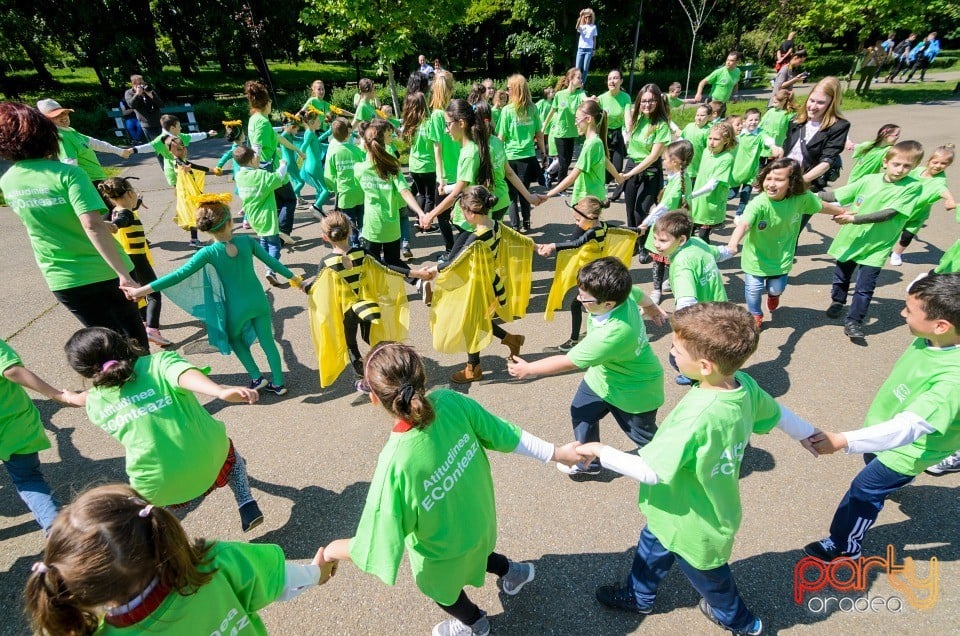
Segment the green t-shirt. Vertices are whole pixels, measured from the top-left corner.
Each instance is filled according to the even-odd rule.
[[[698,184],[705,183],[712,178],[717,180],[718,185],[708,194],[692,199],[691,204],[691,216],[694,223],[702,225],[716,225],[722,223],[726,217],[726,206],[727,196],[732,179],[731,175],[735,153],[734,149],[729,149],[716,154],[709,151],[704,152],[698,172]]]
[[[492,166],[492,187],[494,195],[498,198],[496,205],[491,209],[491,213],[507,208],[510,204],[510,193],[508,183],[506,177],[506,171],[508,159],[503,141],[499,138],[495,136],[490,136],[489,141],[489,148]]]
[[[374,118],[378,117],[375,104],[365,99],[361,99],[357,106],[355,113],[354,122],[368,122],[373,120]]]
[[[90,148],[89,137],[78,132],[72,128],[58,128],[59,138],[59,159],[62,161],[66,159],[76,161],[76,165],[82,169],[92,181],[104,180],[107,176],[98,159],[94,150]]]
[[[682,180],[680,172],[674,173],[668,176],[663,190],[660,196],[659,204],[665,206],[668,211],[679,209],[683,206],[689,195],[693,190],[689,170],[683,172],[684,176]],[[654,243],[654,233],[651,227],[647,234],[645,242],[645,249],[651,252],[657,252]]]
[[[308,106],[311,106],[325,115],[330,111],[330,104],[328,101],[311,96],[307,100],[302,108],[306,110]],[[328,129],[330,125],[325,116],[320,116],[320,132]]]
[[[189,502],[207,491],[214,483],[227,456],[229,441],[224,424],[210,415],[199,402],[194,393],[179,386],[178,380],[183,373],[196,367],[171,350],[136,359],[131,379],[119,387],[94,387],[89,390],[86,406],[87,415],[92,422],[114,437],[124,446],[126,457],[126,470],[131,486],[153,504],[164,506]]]
[[[96,249],[83,228],[79,216],[90,213],[101,214],[106,207],[90,180],[80,168],[45,159],[16,161],[0,179],[0,189],[8,206],[18,215],[28,232],[36,261],[50,290],[57,291],[114,279],[118,276]],[[115,244],[120,259],[128,273],[133,267],[128,256]]]
[[[20,357],[4,340],[0,338],[0,460],[7,462],[12,454],[31,454],[51,447],[42,426],[39,411],[33,403],[25,389],[18,384],[7,379],[3,374],[13,366],[23,366]]]
[[[807,190],[803,194],[778,201],[771,200],[765,191],[751,199],[745,209],[739,223],[748,225],[749,229],[745,235],[741,263],[742,271],[755,276],[778,276],[789,273],[793,265],[796,246],[796,239],[799,233],[802,215],[818,213],[822,208],[822,201],[813,193]]]
[[[355,165],[365,159],[363,151],[355,145],[332,140],[329,147],[324,167],[324,178],[327,188],[336,192],[338,197],[338,208],[343,209],[349,209],[364,204],[364,194],[355,175]]]
[[[553,133],[558,138],[574,138],[579,136],[575,123],[575,115],[578,108],[585,98],[585,93],[581,88],[572,93],[568,88],[555,93],[551,107],[555,111],[553,117],[555,121]]]
[[[589,315],[586,336],[566,354],[569,361],[580,369],[587,368],[584,380],[588,387],[606,402],[628,413],[641,413],[657,409],[664,404],[663,370],[649,343],[645,327],[638,306],[644,295],[639,287],[634,287],[628,299],[616,307],[603,318]]]
[[[242,167],[235,172],[234,178],[247,220],[256,234],[263,237],[275,236],[279,234],[277,207],[274,191],[282,185],[282,179],[275,173],[259,169],[247,167]]]
[[[669,106],[671,110],[671,112],[675,109],[680,108],[684,106],[684,102],[681,98],[672,96],[671,94],[667,96]]]
[[[958,239],[944,254],[934,271],[939,274],[960,272],[960,239]]]
[[[921,186],[921,191],[914,203],[913,211],[906,225],[904,230],[916,235],[929,217],[932,211],[932,206],[942,198],[943,192],[948,190],[945,171],[933,177],[921,177],[925,167],[920,166],[911,172],[910,176],[917,179]]]
[[[934,432],[922,436],[910,444],[878,453],[877,457],[883,465],[903,475],[917,476],[927,468],[938,463],[960,448],[960,347],[945,349],[932,348],[924,338],[916,338],[895,364],[887,379],[880,388],[865,418],[864,428],[890,420],[899,413],[908,412],[919,416],[935,428]]]
[[[763,133],[758,129],[755,133],[743,132],[738,137],[738,143],[735,150],[735,155],[731,173],[731,180],[730,185],[734,187],[745,184],[752,184],[757,176],[762,150],[766,148]]]
[[[458,161],[461,150],[461,144],[453,140],[446,128],[444,110],[437,109],[432,111],[430,118],[430,127],[429,136],[435,143],[440,142],[443,174],[446,183],[453,183],[457,173]]]
[[[284,553],[278,545],[217,541],[208,553],[210,563],[199,566],[200,571],[215,571],[212,580],[191,594],[185,596],[173,591],[163,600],[158,608],[136,624],[126,627],[116,627],[103,622],[95,633],[103,636],[127,634],[178,635],[187,633],[200,634],[242,634],[246,636],[266,636],[268,632],[257,612],[280,598],[286,582]]]
[[[717,264],[718,248],[708,244],[698,237],[691,237],[670,256],[669,280],[675,299],[694,298],[700,303],[728,301],[723,280]]]
[[[528,107],[524,116],[520,117],[514,104],[510,103],[502,110],[496,131],[498,136],[505,142],[506,156],[510,161],[536,156],[536,136],[542,126],[538,109],[532,106]]]
[[[417,586],[427,596],[443,605],[453,605],[465,585],[483,586],[487,560],[495,545],[497,528],[494,491],[486,449],[512,453],[519,443],[522,429],[488,412],[475,401],[454,391],[439,389],[427,396],[436,413],[434,421],[425,428],[392,433],[380,454],[357,531],[350,543],[350,558],[360,570],[373,574],[389,585],[393,586],[405,546]]]
[[[708,123],[702,127],[697,125],[694,121],[685,126],[681,133],[681,138],[688,140],[693,146],[694,154],[688,171],[692,178],[696,178],[698,174],[699,169],[706,147],[710,127]]]
[[[894,183],[886,182],[884,174],[873,174],[834,190],[837,202],[845,206],[855,215],[867,214],[893,208],[899,212],[892,218],[883,222],[856,225],[852,223],[842,226],[828,250],[829,254],[841,262],[853,261],[862,265],[882,267],[890,254],[913,210],[914,203],[920,192],[921,187],[918,181],[908,176]]]
[[[371,159],[367,158],[354,166],[355,175],[364,194],[364,211],[362,237],[370,241],[381,243],[388,243],[400,239],[400,204],[402,200],[398,195],[409,187],[401,172],[385,180],[378,175]]]
[[[149,142],[156,154],[162,158],[164,174],[167,182],[170,186],[175,186],[177,182],[176,162],[174,157],[167,147],[165,141],[167,137],[172,135],[166,132],[164,132]],[[178,136],[185,147],[189,146],[192,140],[190,134],[180,132]]]
[[[777,108],[769,108],[762,117],[760,123],[760,129],[772,138],[777,146],[783,146],[790,121],[795,117],[795,113]]]
[[[606,164],[606,157],[603,140],[597,135],[588,135],[583,144],[575,167],[581,171],[575,180],[570,203],[575,204],[586,196],[591,195],[603,201],[607,198],[605,182]]]
[[[462,148],[458,160],[456,172],[456,182],[465,181],[468,186],[475,185],[480,166],[481,160],[479,147],[473,141],[468,141]],[[452,223],[467,231],[471,231],[474,227],[467,222],[463,214],[459,199],[455,204],[453,212],[451,217]]]
[[[742,516],[739,483],[741,463],[752,433],[766,434],[778,424],[781,412],[778,403],[757,385],[756,381],[742,371],[734,375],[740,386],[728,391],[703,389],[695,386],[685,395],[661,425],[652,441],[637,452],[661,480],[654,486],[640,484],[639,503],[650,530],[666,549],[679,555],[698,570],[711,570],[722,566],[729,561]]]
[[[250,116],[248,123],[248,131],[247,138],[251,147],[260,146],[260,152],[259,159],[262,164],[267,163],[272,165],[275,170],[279,164],[280,155],[278,151],[279,143],[279,135],[273,128],[268,118],[259,112]]]
[[[856,145],[853,152],[854,163],[847,182],[852,183],[867,175],[877,173],[882,170],[883,162],[889,147],[883,146],[876,146],[873,141],[867,141]]]
[[[711,91],[710,96],[712,100],[724,102],[729,101],[736,85],[738,84],[741,73],[739,67],[729,71],[725,66],[720,66],[707,76],[706,81],[711,87]]]
[[[439,140],[434,137],[429,117],[423,120],[417,128],[410,146],[408,163],[410,173],[427,174],[436,172],[436,163],[434,149],[434,144]]]
[[[552,100],[542,99],[535,104],[540,122],[540,131],[544,134],[548,133],[544,125],[545,120],[552,106]],[[551,123],[551,129],[552,127],[552,121]]]
[[[632,132],[629,137],[627,147],[627,155],[636,163],[640,163],[649,156],[655,144],[661,144],[665,146],[671,142],[671,133],[668,120],[664,120],[653,125],[646,116],[641,116],[639,121],[635,124]]]
[[[607,112],[607,122],[608,130],[621,129],[625,126],[625,112],[629,109],[631,102],[629,95],[620,90],[615,97],[609,90],[599,96],[598,100],[603,110]]]

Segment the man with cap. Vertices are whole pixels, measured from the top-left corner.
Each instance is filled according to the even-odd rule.
[[[59,159],[62,163],[77,166],[88,176],[95,186],[108,177],[96,156],[96,152],[108,152],[119,156],[125,159],[135,152],[133,148],[124,149],[80,133],[71,127],[70,113],[75,112],[71,109],[62,107],[57,101],[48,98],[39,100],[36,108],[58,127],[59,145]]]

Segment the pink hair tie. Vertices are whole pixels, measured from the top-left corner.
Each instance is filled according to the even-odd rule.
[[[101,367],[101,372],[105,372],[114,367],[120,364],[120,362],[116,360],[107,360]]]
[[[152,504],[147,504],[144,508],[140,510],[138,514],[140,518],[145,518],[149,516],[151,512],[154,507]]]
[[[32,572],[40,574],[46,574],[49,570],[48,566],[42,561],[38,561],[33,564],[31,568]]]

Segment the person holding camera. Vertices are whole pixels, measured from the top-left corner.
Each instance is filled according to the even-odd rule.
[[[789,56],[785,64],[782,65],[774,80],[773,79],[771,99],[768,103],[768,108],[774,107],[774,98],[778,91],[782,89],[791,89],[796,84],[805,80],[809,75],[809,73],[800,71],[800,66],[807,60],[807,52],[803,49],[799,49]]]
[[[586,84],[590,64],[596,45],[597,30],[595,14],[593,10],[589,8],[584,8],[580,13],[576,25],[576,31],[579,33],[577,53],[575,63],[575,67],[580,70],[583,79],[583,83]]]
[[[131,76],[131,88],[124,93],[124,100],[129,107],[134,110],[137,118],[145,134],[147,139],[153,139],[161,134],[160,116],[163,102],[158,96],[153,88],[145,82],[142,75],[136,74]]]

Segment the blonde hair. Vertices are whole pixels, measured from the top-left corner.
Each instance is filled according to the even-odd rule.
[[[507,86],[510,102],[514,107],[517,114],[520,119],[525,119],[532,104],[532,98],[526,78],[521,74],[514,74],[508,78]]]
[[[807,97],[807,99],[818,90],[825,94],[830,100],[822,119],[820,129],[822,131],[826,130],[836,123],[838,120],[843,118],[840,108],[842,101],[842,90],[840,82],[838,78],[833,76],[828,76],[819,81],[811,90]],[[806,124],[808,117],[806,107],[800,109],[794,121],[798,124]]]

